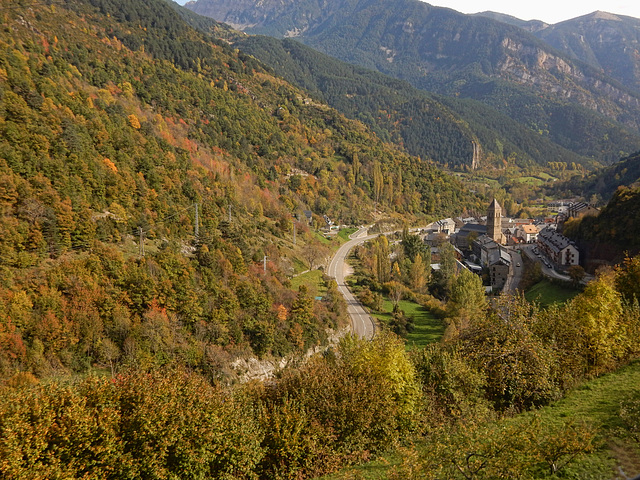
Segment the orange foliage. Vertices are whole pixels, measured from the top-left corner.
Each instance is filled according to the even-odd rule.
[[[110,159],[105,157],[103,160],[103,164],[108,168],[114,173],[117,173],[118,171],[117,167]]]

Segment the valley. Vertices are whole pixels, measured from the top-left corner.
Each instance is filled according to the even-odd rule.
[[[390,458],[380,478],[587,478],[607,479],[639,472],[637,367],[640,281],[639,207],[640,97],[634,61],[636,19],[596,14],[560,25],[526,29],[503,17],[470,16],[408,0],[262,1],[196,0],[185,8],[167,0],[76,0],[0,3],[0,478],[204,479],[368,478],[369,461]],[[619,36],[606,37],[612,53],[604,56],[595,39],[618,26]],[[197,14],[223,15],[226,25]]]

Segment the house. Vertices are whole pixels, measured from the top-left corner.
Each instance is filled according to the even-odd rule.
[[[490,237],[486,235],[482,235],[475,240],[472,245],[472,249],[474,256],[480,260],[480,264],[484,266],[488,266],[493,255],[495,259],[495,252],[500,251],[500,245],[495,242]]]
[[[490,260],[489,269],[490,280],[492,289],[498,290],[503,288],[508,278],[511,267],[511,257],[507,251],[501,248],[497,254],[493,254]]]
[[[443,243],[447,241],[447,235],[443,233],[434,232],[430,232],[422,237],[424,244],[430,247],[438,247]]]
[[[505,240],[505,244],[508,245],[514,245],[518,243],[519,243],[518,238],[516,234],[517,227],[513,226],[508,228],[503,229],[503,235]]]
[[[305,220],[307,223],[307,224],[311,225],[313,221],[313,215],[312,211],[308,210],[304,210],[303,212]]]
[[[526,225],[522,225],[517,227],[515,235],[519,238],[526,243],[532,243],[536,241],[539,232],[537,227],[531,223]]]
[[[537,238],[537,243],[540,250],[544,252],[551,261],[556,265],[560,267],[566,267],[579,264],[579,252],[575,244],[569,239],[552,228],[547,227],[540,231]]]
[[[434,223],[433,226],[438,233],[444,233],[450,235],[454,233],[456,226],[455,221],[450,218],[445,218],[447,219],[440,220]]]
[[[507,250],[486,235],[483,235],[473,242],[473,250],[475,255],[480,261],[481,265],[487,268],[489,272],[491,286],[494,290],[498,290],[502,288],[506,282],[510,272],[511,266],[511,257]]]

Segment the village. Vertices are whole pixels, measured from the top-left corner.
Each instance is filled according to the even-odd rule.
[[[449,242],[454,246],[459,268],[465,268],[480,275],[484,272],[487,278],[486,282],[487,292],[514,291],[517,287],[522,274],[522,255],[526,254],[532,261],[540,263],[542,274],[560,280],[571,280],[567,273],[570,267],[580,265],[580,254],[576,244],[560,233],[563,223],[570,218],[578,218],[588,215],[597,215],[598,209],[584,202],[561,201],[550,203],[549,207],[556,215],[535,219],[512,218],[503,216],[503,209],[495,198],[488,208],[487,216],[461,218],[461,217],[441,219],[417,231],[424,243],[430,247],[432,256],[432,269],[439,270],[439,247],[445,242]]]

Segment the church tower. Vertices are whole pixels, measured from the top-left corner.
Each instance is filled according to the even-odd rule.
[[[504,238],[502,232],[502,208],[499,204],[495,197],[489,207],[487,215],[487,235],[497,243],[502,245],[504,242]]]

